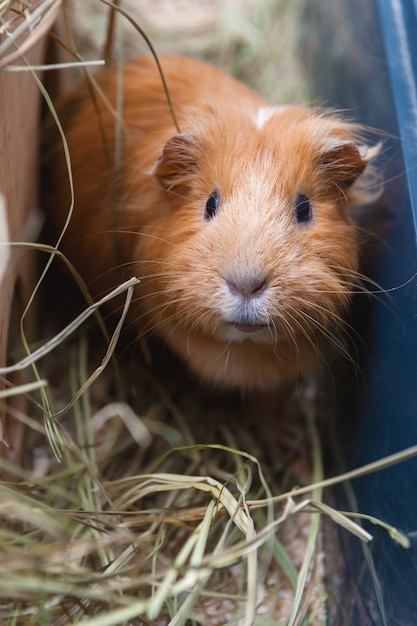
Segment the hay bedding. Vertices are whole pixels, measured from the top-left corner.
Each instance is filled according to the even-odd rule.
[[[123,390],[111,366],[88,388],[74,408],[56,421],[64,455],[57,463],[40,420],[29,424],[26,465],[20,484],[1,483],[1,513],[4,523],[0,546],[4,557],[0,566],[2,604],[1,614],[6,623],[37,624],[43,615],[47,624],[71,623],[104,613],[107,617],[102,623],[147,623],[244,624],[248,610],[275,620],[288,618],[293,606],[297,572],[303,561],[311,525],[311,515],[294,515],[287,502],[273,506],[265,498],[310,477],[310,444],[303,414],[295,401],[288,424],[299,433],[295,446],[282,445],[276,452],[277,465],[288,467],[287,472],[273,470],[271,460],[262,464],[267,470],[264,477],[254,453],[261,459],[265,442],[253,427],[251,411],[237,405],[236,398],[213,397],[201,389],[174,365],[164,379],[157,378],[133,356],[123,352],[118,367],[123,379]],[[82,333],[56,348],[41,366],[41,374],[50,382],[52,406],[59,411],[102,359],[102,347],[95,334]],[[309,568],[307,602],[302,612],[315,617],[309,623],[323,623],[322,556],[318,541]],[[129,621],[118,614],[126,604],[132,616],[147,614],[149,619]],[[191,621],[177,617],[182,610]],[[119,401],[123,394],[128,404]]]
[[[280,427],[293,443],[288,447],[284,437],[273,459],[265,457],[264,434],[254,427],[252,411],[233,398],[214,397],[178,370],[176,361],[162,379],[143,369],[138,358],[126,353],[119,361],[127,403],[122,402],[111,364],[82,398],[82,404],[59,421],[67,446],[64,462],[56,463],[44,434],[31,432],[28,463],[31,479],[20,486],[24,493],[34,495],[38,507],[48,502],[48,522],[61,530],[43,528],[44,519],[22,526],[23,536],[38,532],[44,547],[35,551],[22,572],[19,565],[15,573],[21,580],[41,576],[52,594],[55,570],[67,589],[46,613],[54,625],[59,615],[69,613],[74,622],[85,612],[84,618],[134,604],[142,598],[142,617],[113,623],[168,625],[189,602],[188,620],[177,623],[208,625],[258,623],[244,620],[248,610],[248,575],[254,566],[245,543],[250,542],[272,522],[284,518],[261,541],[255,555],[256,581],[251,592],[257,618],[273,619],[273,624],[286,623],[293,609],[297,574],[304,560],[312,522],[311,513],[293,513],[287,502],[256,508],[257,502],[311,480],[311,441],[302,399],[296,401]],[[42,373],[50,380],[56,409],[61,408],[83,380],[68,384],[82,372],[92,371],[101,358],[97,339],[84,334],[54,351]],[[318,535],[305,584],[301,613],[306,615],[308,624],[325,624],[325,601],[323,551]],[[151,598],[170,579],[165,599],[153,615]],[[37,606],[37,594],[22,588],[17,595],[30,612],[28,598]],[[196,531],[204,536],[201,548],[193,544]],[[223,507],[223,490],[234,499]],[[255,457],[261,462],[265,476],[261,477]],[[200,586],[191,604],[192,593]]]
[[[53,413],[62,410],[100,364],[107,346],[91,321],[40,361],[40,379],[48,381],[48,398],[31,391],[27,414],[15,410],[14,416],[27,426],[26,455],[24,468],[5,467],[19,483],[0,482],[0,512],[3,522],[0,532],[0,622],[7,624],[64,624],[81,622],[99,626],[114,624],[177,624],[210,626],[225,624],[324,624],[326,616],[323,555],[318,515],[310,514],[305,496],[273,502],[272,497],[321,478],[321,462],[310,392],[299,394],[278,427],[280,434],[271,454],[270,432],[261,431],[257,412],[235,396],[216,395],[198,385],[177,363],[164,354],[164,375],[139,353],[139,347],[123,346],[119,355],[59,419],[48,418],[47,404]],[[165,31],[160,47],[186,53],[203,43],[208,58],[214,57],[209,42],[219,25],[220,1],[197,3],[181,0],[172,12],[173,4],[162,0],[127,3],[123,5],[155,30]],[[95,2],[69,2],[73,30],[85,51],[97,49],[105,22]],[[261,4],[237,1],[229,5],[246,25],[236,37],[236,26],[226,40],[243,55],[230,58],[230,67],[243,67],[248,54],[265,40],[256,38],[247,13]],[[302,81],[291,64],[292,84],[287,86],[287,94],[303,93]],[[57,331],[54,321],[43,316],[45,337]],[[125,53],[138,43],[125,35]],[[285,14],[286,23],[296,24],[296,11]],[[180,29],[182,45],[173,40]],[[315,489],[314,498],[321,500],[321,491]],[[54,306],[46,308],[54,318]]]

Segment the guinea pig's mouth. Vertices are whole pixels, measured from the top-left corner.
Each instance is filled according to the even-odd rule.
[[[264,330],[269,327],[268,326],[268,325],[264,323],[259,323],[255,324],[247,323],[229,322],[230,325],[237,330],[243,333],[251,333],[258,332]]]

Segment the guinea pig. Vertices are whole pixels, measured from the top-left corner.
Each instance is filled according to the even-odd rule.
[[[367,175],[379,147],[363,145],[360,128],[334,112],[300,106],[273,106],[236,79],[202,61],[163,55],[160,60],[176,117],[176,126],[154,58],[142,57],[99,73],[93,93],[83,81],[56,106],[68,143],[74,187],[74,211],[60,248],[78,269],[93,296],[100,296],[133,275],[140,280],[128,317],[138,336],[156,334],[204,380],[223,388],[265,391],[278,389],[320,366],[326,343],[336,341],[337,329],[343,327],[343,314],[358,283],[358,232],[348,212],[349,204],[367,201]],[[70,184],[61,139],[49,146],[45,207],[48,229],[57,237],[64,225],[70,204]]]

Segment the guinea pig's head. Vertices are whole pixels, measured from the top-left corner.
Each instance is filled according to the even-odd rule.
[[[314,343],[316,338],[331,335],[329,330],[338,323],[352,293],[357,290],[358,252],[357,232],[348,211],[349,203],[366,200],[365,170],[379,149],[366,147],[358,139],[358,128],[332,114],[325,114],[299,107],[268,107],[246,118],[241,112],[208,112],[191,121],[183,132],[168,138],[152,173],[160,187],[158,205],[154,212],[153,230],[158,236],[155,242],[146,237],[139,243],[150,262],[149,294],[142,300],[168,343],[177,329],[186,329],[184,341],[198,333],[224,344],[239,342],[269,345],[280,355],[280,344],[291,344],[294,358],[303,360],[300,345]]]

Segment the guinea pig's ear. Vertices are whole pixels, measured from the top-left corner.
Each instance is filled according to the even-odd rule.
[[[350,140],[344,140],[335,137],[332,142],[323,152],[320,157],[320,167],[324,169],[335,183],[342,188],[346,189],[352,185],[365,170],[369,160],[373,157],[372,150],[365,145],[360,146]]]
[[[154,168],[153,173],[164,188],[168,190],[184,184],[189,174],[194,172],[197,169],[198,163],[197,157],[198,153],[199,140],[190,135],[184,134],[178,134],[173,136],[166,142]]]

